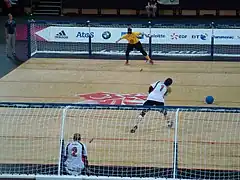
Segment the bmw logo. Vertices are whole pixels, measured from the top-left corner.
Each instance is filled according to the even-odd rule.
[[[104,33],[103,31],[102,38],[105,39],[109,39],[111,37],[111,33],[109,31],[105,31]]]

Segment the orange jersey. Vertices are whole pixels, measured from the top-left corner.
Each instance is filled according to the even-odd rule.
[[[129,44],[135,44],[139,42],[138,36],[142,33],[139,32],[133,32],[130,34],[126,34],[121,37],[121,39],[126,39],[127,40]]]

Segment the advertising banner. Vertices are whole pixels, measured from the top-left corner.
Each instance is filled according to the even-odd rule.
[[[57,27],[51,26],[37,32],[36,34],[47,41],[54,42],[87,42],[89,41],[88,37],[91,36],[92,40],[92,43],[115,43],[122,35],[126,34],[126,28],[116,28],[94,27],[89,28],[87,27]],[[136,32],[140,32],[144,34],[139,37],[140,41],[145,44],[149,43],[148,35],[151,34],[152,38],[152,43],[155,44],[211,44],[211,29],[202,29],[201,31],[198,29],[178,29],[152,28],[151,30],[148,28],[134,28],[133,31]],[[123,40],[119,43],[126,43],[126,40]]]
[[[149,40],[148,35],[152,35],[152,44],[192,44],[207,45],[211,45],[211,41],[212,35],[214,38],[214,45],[240,45],[240,29],[215,29],[212,33],[212,29],[195,29],[173,28],[134,28],[133,31],[136,32],[140,32],[144,34],[139,37],[140,41],[144,44],[148,44]],[[92,39],[92,43],[115,43],[122,35],[126,34],[126,28],[117,28],[95,27],[90,28],[86,27],[59,27],[51,26],[36,32],[36,35],[50,42],[81,42],[85,43],[89,42],[89,35]],[[119,42],[122,43],[127,43],[126,39]]]

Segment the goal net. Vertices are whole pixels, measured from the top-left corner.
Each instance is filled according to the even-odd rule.
[[[0,110],[1,117],[0,122],[0,177],[14,177],[14,175],[21,175],[24,177],[31,175],[35,177],[53,177],[58,178],[63,177],[67,179],[71,177],[66,172],[64,166],[63,150],[67,143],[72,141],[73,133],[80,133],[82,137],[82,141],[87,147],[90,174],[83,173],[81,176],[89,179],[115,179],[120,178],[125,179],[129,178],[136,179],[146,178],[151,179],[162,179],[166,178],[173,179],[240,179],[240,134],[239,130],[240,114],[240,109],[197,108],[187,107],[166,107],[168,114],[168,119],[174,122],[172,128],[168,127],[160,109],[154,108],[148,108],[149,111],[139,125],[135,133],[130,133],[130,131],[137,121],[139,113],[144,109],[143,107],[125,106],[80,105],[58,104],[17,103],[0,103]]]

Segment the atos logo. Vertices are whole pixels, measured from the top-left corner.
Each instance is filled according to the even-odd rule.
[[[102,33],[102,38],[105,39],[109,39],[111,37],[111,33],[108,31],[106,31]]]
[[[175,40],[174,39],[176,40],[179,39],[183,39],[187,38],[187,35],[179,35],[175,33],[174,32],[171,36],[171,39]]]
[[[92,39],[94,36],[94,32],[87,33],[85,32],[78,32],[76,36],[78,38],[88,38],[90,36]]]
[[[208,34],[206,33],[198,35],[192,35],[192,39],[198,39],[203,40],[207,40]]]

